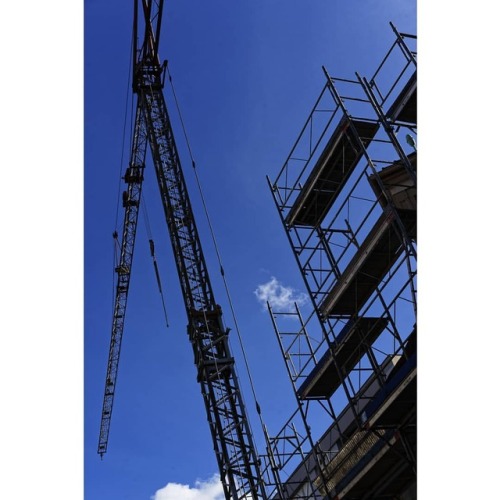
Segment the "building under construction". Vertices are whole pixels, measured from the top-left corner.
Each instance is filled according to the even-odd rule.
[[[350,79],[333,76],[324,68],[325,84],[288,156],[275,180],[269,183],[282,223],[311,300],[312,312],[304,316],[297,306],[294,312],[276,312],[269,308],[274,328],[297,401],[296,409],[277,434],[268,437],[267,473],[274,478],[276,486],[272,498],[295,499],[415,499],[416,495],[416,168],[417,107],[416,36],[399,32],[393,24],[394,42],[371,77],[356,74]],[[318,430],[318,422],[326,422],[326,428]],[[292,316],[298,321],[287,321]]]

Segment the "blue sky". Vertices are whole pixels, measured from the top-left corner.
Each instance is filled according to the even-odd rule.
[[[172,489],[177,498],[216,500],[217,490],[211,483],[216,466],[185,330],[186,320],[151,168],[144,189],[171,326],[166,330],[143,220],[138,235],[109,448],[102,462],[96,452],[112,312],[112,234],[115,223],[129,63],[132,3],[86,1],[79,9],[60,2],[49,5],[24,3],[3,14],[2,47],[16,47],[5,52],[4,68],[16,68],[15,77],[2,79],[6,179],[7,192],[2,201],[6,241],[2,250],[4,306],[1,373],[7,409],[2,416],[2,440],[7,466],[0,496],[83,498],[83,484],[86,499],[167,499]],[[335,2],[303,1],[204,2],[200,1],[168,2],[164,15],[161,54],[169,63],[218,242],[264,419],[269,428],[277,429],[291,412],[292,396],[271,324],[253,292],[274,278],[300,295],[304,289],[266,185],[265,174],[276,175],[323,83],[322,64],[333,74],[369,73],[392,40],[389,20],[402,30],[415,30],[414,2],[398,1]],[[427,217],[433,242],[432,259],[425,260],[423,287],[446,291],[443,306],[433,320],[433,332],[459,331],[460,343],[449,370],[463,371],[463,360],[471,350],[484,361],[479,365],[484,380],[494,377],[492,351],[468,343],[470,331],[493,332],[496,328],[483,312],[497,310],[491,296],[465,297],[458,286],[450,291],[447,280],[478,246],[470,243],[459,220],[489,238],[488,220],[465,212],[454,196],[470,187],[463,178],[453,181],[458,193],[449,193],[449,169],[424,175],[427,198],[440,199],[445,188],[462,217],[451,218],[440,202],[435,205],[450,224],[445,227]],[[482,90],[471,102],[465,93],[450,94],[449,74],[460,77],[465,89],[473,89],[484,69],[479,49],[491,47],[492,16],[483,15],[471,41],[444,15],[426,6],[425,31],[445,54],[436,57],[434,45],[422,44],[431,62],[425,71],[427,89],[440,96],[438,107],[456,113],[454,96],[464,107],[495,110],[487,96],[496,94],[490,78],[482,79]],[[429,132],[420,135],[419,149],[434,159],[440,145],[432,137],[440,136],[451,147],[460,143],[460,154],[442,153],[437,164],[491,165],[488,149],[466,148],[472,131],[447,121],[426,120]],[[214,286],[228,325],[233,326],[170,94],[166,93]],[[454,386],[428,397],[431,407],[454,406],[466,425],[489,394],[465,376]],[[233,346],[258,448],[262,450],[262,439],[236,341]],[[485,194],[475,201],[480,213],[497,213],[495,189],[478,181]],[[445,340],[432,339],[434,355],[426,354],[427,365],[438,372],[450,333],[443,333]],[[467,491],[486,498],[488,481],[494,474],[488,462],[475,471],[484,481]],[[453,259],[444,251],[446,238],[458,238],[461,253]],[[483,250],[480,265],[495,259],[493,240]],[[496,144],[490,128],[482,127],[479,144]],[[481,283],[467,270],[469,289],[478,290]],[[21,20],[23,32],[32,34],[19,40],[15,20]],[[486,265],[479,274],[495,277],[498,271]],[[455,445],[453,436],[439,434],[446,447]],[[467,13],[453,11],[459,25],[467,21]],[[456,318],[458,309],[478,312],[470,316]],[[434,385],[429,375],[422,377],[422,388]],[[468,409],[461,406],[464,386],[467,390]],[[426,431],[429,427],[428,412],[420,419]],[[468,489],[463,486],[453,497],[457,498]],[[448,494],[453,485],[444,480]]]
[[[201,1],[166,2],[160,55],[167,59],[221,255],[264,421],[271,431],[277,432],[292,413],[294,399],[269,316],[256,298],[279,294],[278,303],[303,295],[305,291],[264,176],[275,178],[324,83],[322,64],[333,74],[352,78],[355,71],[371,74],[393,41],[390,20],[402,31],[415,32],[416,17],[414,1],[346,3],[289,1],[228,3],[221,0],[209,3]],[[96,452],[111,317],[112,241],[117,200],[129,65],[132,5],[109,1],[104,12],[100,1],[85,4],[85,486],[88,499],[148,499],[162,499],[167,483],[176,483],[202,491],[195,481],[209,482],[217,468],[186,332],[186,318],[151,164],[145,174],[145,199],[171,326],[166,329],[152,265],[144,219],[140,219],[108,451],[102,462]],[[217,300],[222,305],[227,325],[235,331],[183,136],[170,90],[167,85],[166,96]],[[232,344],[257,447],[263,451],[263,438],[235,333]],[[123,215],[119,208],[119,234]],[[179,490],[174,498],[184,498]]]
[[[394,39],[388,21],[393,21],[401,31],[415,32],[416,17],[414,1],[350,3],[289,1],[228,3],[224,1],[206,1],[166,2],[160,54],[167,59],[221,255],[264,421],[276,433],[292,412],[294,400],[270,319],[257,297],[275,297],[278,305],[304,294],[305,290],[264,176],[275,178],[324,83],[322,64],[334,75],[353,77],[355,69],[370,75]],[[146,168],[144,189],[145,199],[171,326],[166,328],[151,261],[144,219],[140,219],[108,451],[101,462],[96,450],[111,321],[112,240],[117,200],[130,52],[132,3],[108,2],[104,12],[101,3],[88,1],[85,6],[85,374],[85,485],[87,498],[97,500],[112,498],[149,500],[170,482],[195,487],[196,480],[210,481],[217,468],[186,331],[186,318],[151,164]],[[235,330],[220,274],[172,96],[167,85],[166,96],[216,296],[222,306],[228,326]],[[263,452],[263,439],[235,332],[232,344],[257,447]],[[119,234],[123,215],[119,206]]]

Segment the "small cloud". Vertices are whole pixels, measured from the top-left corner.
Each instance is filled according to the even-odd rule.
[[[308,301],[307,295],[303,293],[299,293],[291,287],[284,286],[273,276],[271,280],[266,283],[259,285],[254,292],[257,298],[258,302],[262,304],[265,309],[268,302],[273,310],[277,312],[292,312],[295,303],[300,306],[304,304]]]
[[[216,473],[213,477],[206,481],[197,480],[194,487],[192,488],[188,485],[176,483],[169,483],[164,487],[157,491],[154,496],[151,497],[151,500],[224,500],[224,495],[222,485],[219,477]]]

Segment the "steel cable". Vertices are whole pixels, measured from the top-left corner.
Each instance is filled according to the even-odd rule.
[[[261,413],[261,409],[257,399],[254,383],[251,374],[247,357],[242,338],[240,329],[237,321],[232,299],[225,275],[221,257],[213,228],[200,181],[196,169],[196,165],[180,109],[170,72],[167,64],[166,68],[176,107],[179,118],[190,157],[203,208],[208,224],[211,236],[215,249],[224,285],[237,335],[251,389],[256,409],[263,430],[265,433],[265,427]],[[247,423],[251,429],[250,422]]]

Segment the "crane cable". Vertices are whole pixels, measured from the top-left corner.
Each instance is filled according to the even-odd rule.
[[[149,246],[155,272],[155,274],[161,298],[163,310],[167,328],[169,327],[169,323],[162,286],[160,276],[158,265],[155,254],[155,248],[147,210],[145,195],[143,192],[142,197],[142,203],[144,207],[143,215],[145,222],[148,240],[149,240]]]
[[[210,217],[208,211],[200,181],[197,173],[196,166],[182,116],[169,69],[167,63],[166,68],[173,95],[183,132],[191,160],[194,173],[204,210],[208,223],[212,240],[214,245],[220,268],[220,270],[224,285],[237,335],[239,344],[243,355],[244,362],[254,401],[261,425],[265,433],[265,426],[262,418],[260,405],[259,405],[246,353],[244,348],[240,329],[237,321],[233,304],[225,276],[220,253],[218,247]]]

